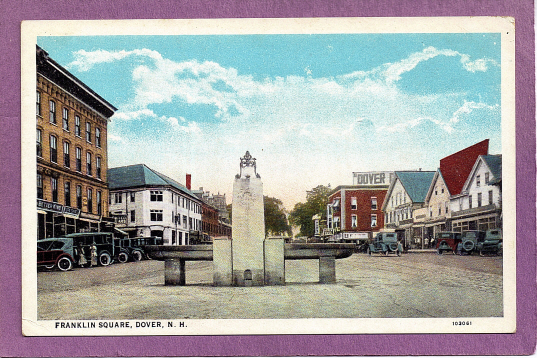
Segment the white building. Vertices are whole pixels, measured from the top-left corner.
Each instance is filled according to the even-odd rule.
[[[162,237],[165,245],[188,245],[193,237],[198,237],[202,226],[202,217],[201,200],[192,193],[189,189],[170,178],[153,170],[142,164],[108,169],[108,177],[110,194],[109,205],[110,216],[116,218],[116,227],[129,233],[129,237],[146,236],[155,236]]]
[[[452,212],[452,226],[454,231],[475,230],[485,230],[501,227],[501,217],[502,205],[501,203],[502,155],[480,155],[477,159],[466,181],[460,194],[452,196],[450,202],[450,208]]]

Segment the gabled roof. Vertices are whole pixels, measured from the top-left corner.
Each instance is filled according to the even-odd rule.
[[[108,169],[107,176],[110,190],[115,190],[132,188],[150,186],[148,187],[163,186],[170,186],[184,193],[197,199],[197,197],[188,189],[174,180],[158,172],[151,169],[144,164],[138,164],[127,166]]]
[[[446,184],[451,195],[456,195],[460,194],[467,179],[479,155],[488,155],[488,150],[489,140],[486,139],[440,160],[440,169]]]
[[[440,169],[438,169],[435,173],[435,174],[431,182],[431,184],[429,188],[425,198],[425,202],[429,202],[435,187],[435,183],[439,180],[437,179],[442,179],[444,182],[445,184],[445,179],[444,179]],[[449,188],[447,188],[447,192],[448,196],[452,196],[451,195],[449,191]]]
[[[403,172],[395,172],[397,177],[405,189],[410,198],[413,203],[423,203],[436,172],[432,171],[405,171]]]
[[[482,156],[483,159],[490,170],[493,177],[489,182],[489,184],[496,184],[502,181],[502,156],[501,154],[499,155],[486,155]]]
[[[487,166],[491,173],[492,177],[489,181],[489,185],[494,185],[500,183],[502,178],[502,155],[480,155],[476,161],[464,185],[463,190],[468,190],[469,187],[472,180],[475,175],[480,163],[483,162]]]

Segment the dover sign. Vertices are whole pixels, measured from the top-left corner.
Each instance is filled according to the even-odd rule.
[[[374,186],[384,186],[388,187],[393,179],[395,174],[392,172],[353,172],[353,185]]]

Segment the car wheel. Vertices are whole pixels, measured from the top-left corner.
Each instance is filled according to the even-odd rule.
[[[102,266],[107,266],[111,264],[111,257],[109,253],[107,252],[102,252],[99,256],[99,264]]]
[[[440,249],[437,249],[437,253],[438,255],[442,255],[443,253],[444,252]]]
[[[73,265],[72,260],[65,256],[59,259],[57,263],[58,268],[62,271],[67,271],[72,269]]]
[[[137,251],[133,251],[131,255],[133,259],[133,261],[141,261],[143,257],[142,253],[140,251],[136,250]]]
[[[129,257],[127,253],[125,252],[120,252],[117,257],[119,262],[122,263],[126,263],[128,261]]]

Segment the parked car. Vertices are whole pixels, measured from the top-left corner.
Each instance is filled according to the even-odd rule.
[[[127,260],[140,261],[145,258],[148,259],[148,257],[145,251],[145,245],[163,245],[163,239],[159,237],[152,237],[145,237],[127,238],[119,239],[117,245],[127,252]]]
[[[37,243],[37,268],[44,267],[48,269],[52,269],[56,267],[62,271],[67,271],[72,269],[75,261],[73,257],[73,249],[70,240],[62,240],[52,238],[54,239],[49,239],[39,240]]]
[[[370,256],[373,253],[379,253],[387,255],[394,253],[399,257],[403,251],[403,248],[400,242],[397,241],[397,233],[391,233],[383,232],[377,234],[369,245],[367,252]]]
[[[485,237],[483,242],[477,242],[476,249],[482,257],[486,253],[500,255],[502,255],[503,251],[503,242],[502,233],[501,229],[492,229],[486,231]]]
[[[461,238],[462,234],[457,232],[440,232],[436,234],[436,245],[437,253],[441,256],[444,252],[451,251],[454,255],[457,250],[458,244],[462,241]]]
[[[461,255],[465,253],[471,255],[477,248],[478,243],[482,243],[485,238],[485,231],[473,230],[468,231],[463,231],[461,239],[461,243],[458,244],[457,248],[457,252]]]

